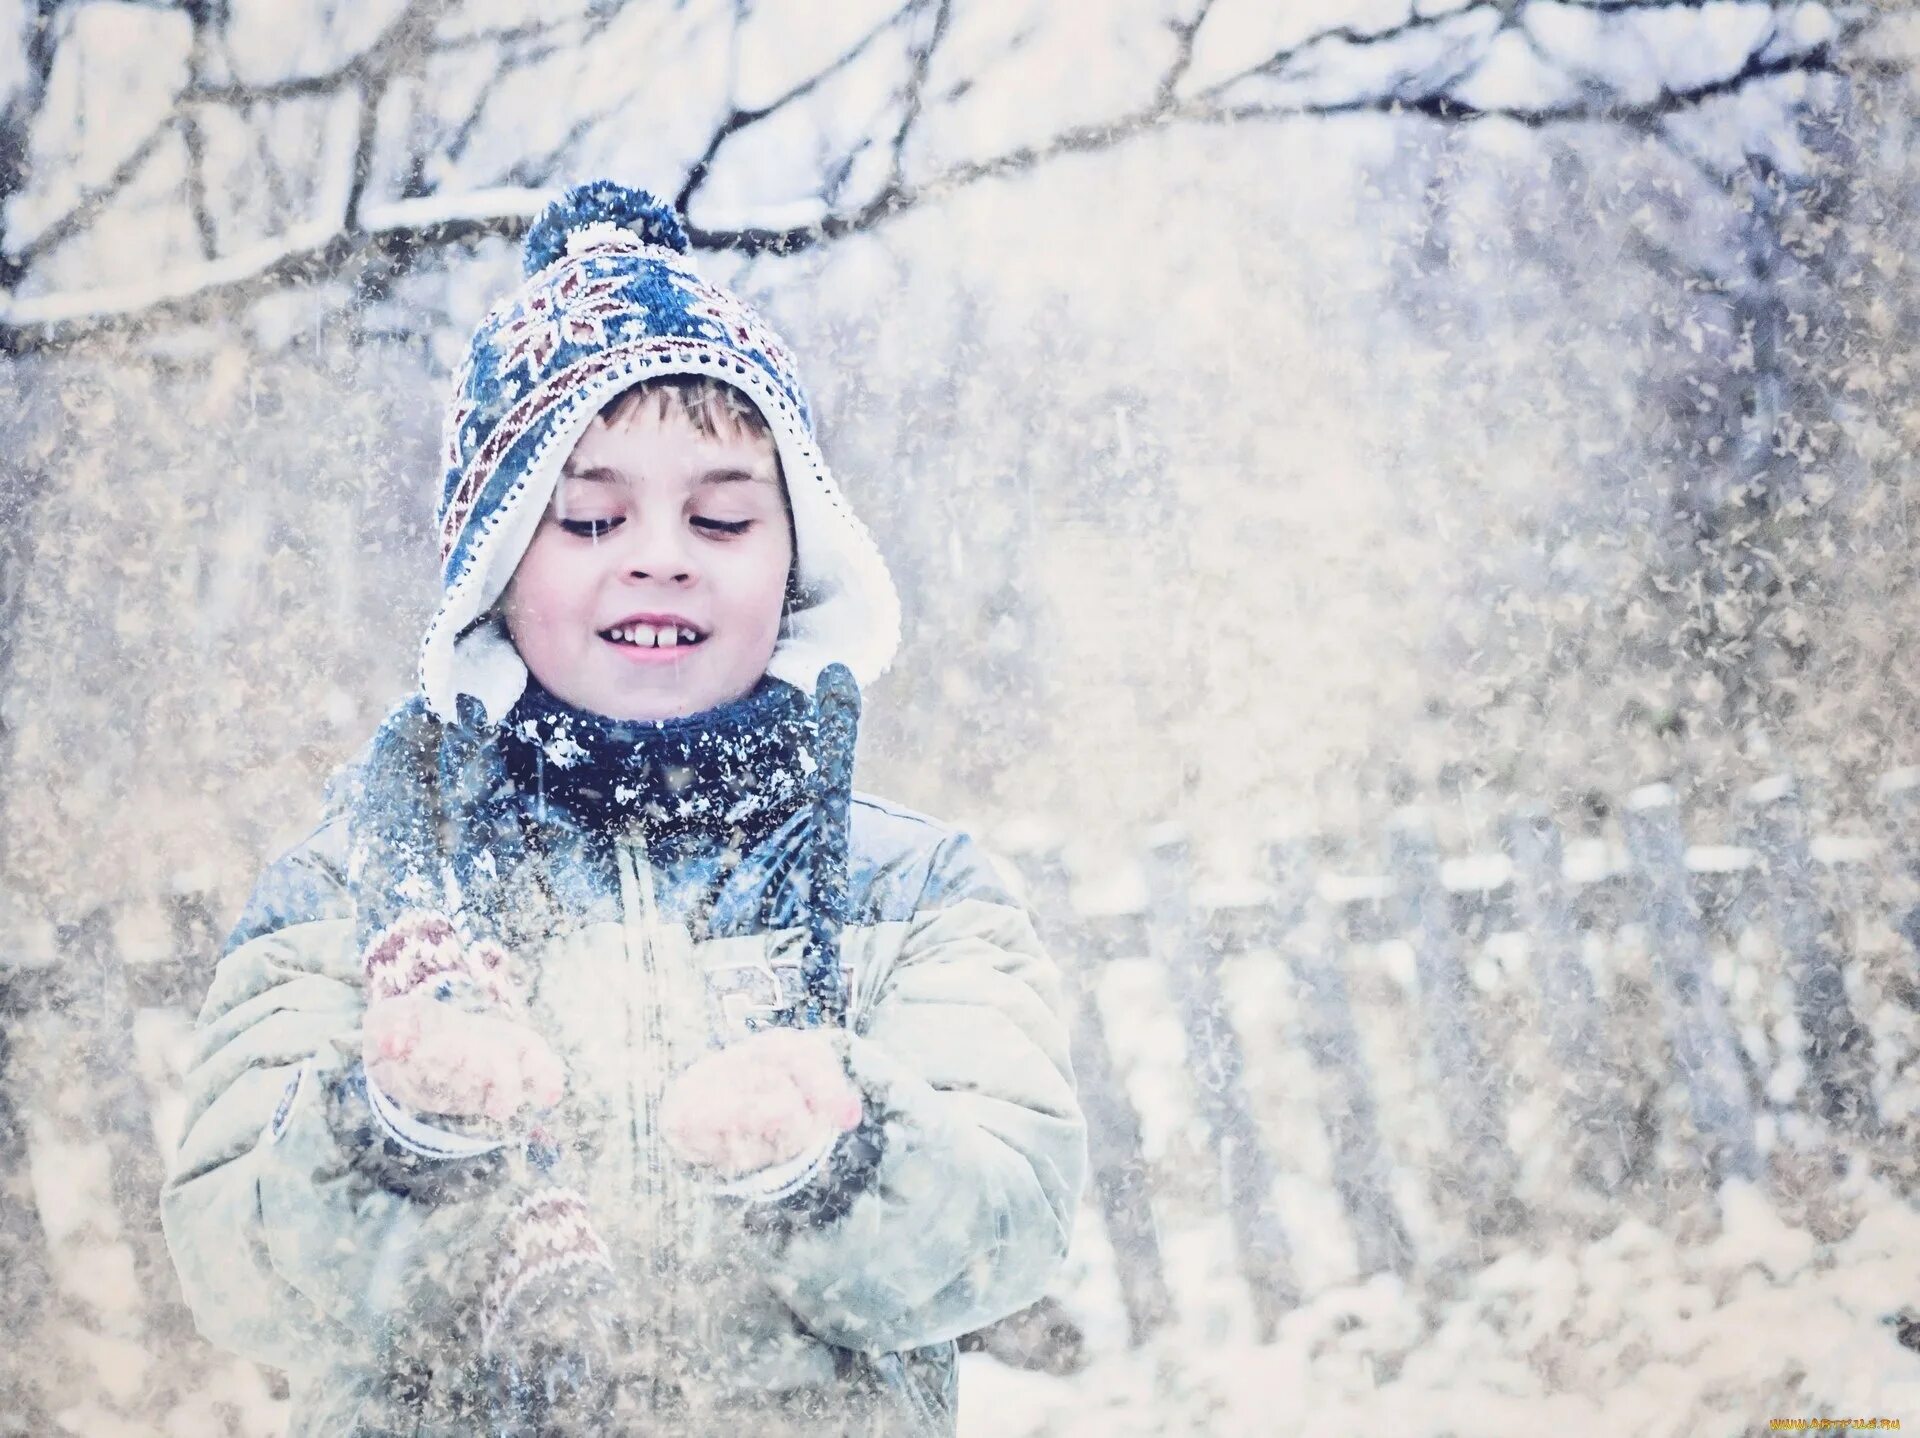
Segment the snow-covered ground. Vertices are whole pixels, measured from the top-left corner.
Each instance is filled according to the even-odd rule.
[[[1325,1288],[1284,1319],[1273,1344],[1255,1344],[1231,1312],[1233,1295],[1132,1350],[1092,1311],[1095,1359],[1072,1378],[1020,1372],[978,1353],[962,1357],[961,1438],[1127,1438],[1131,1435],[1264,1436],[1279,1432],[1392,1434],[1394,1438],[1609,1438],[1624,1433],[1664,1438],[1765,1433],[1770,1419],[1858,1418],[1920,1423],[1920,1354],[1901,1345],[1892,1315],[1920,1295],[1920,1213],[1871,1180],[1848,1194],[1860,1217],[1848,1235],[1830,1242],[1787,1224],[1761,1195],[1739,1186],[1722,1195],[1723,1233],[1705,1242],[1685,1243],[1631,1218],[1599,1241],[1514,1251],[1477,1271],[1404,1284],[1386,1277]],[[164,1415],[127,1416],[149,1364],[133,1343],[73,1328],[66,1363],[122,1378],[58,1412],[62,1432],[94,1438],[230,1433],[260,1438],[282,1431],[286,1413],[259,1372],[239,1363],[217,1368]]]
[[[1742,1185],[1722,1192],[1718,1236],[1689,1244],[1631,1218],[1597,1241],[1515,1250],[1477,1271],[1405,1284],[1384,1276],[1319,1291],[1284,1319],[1271,1345],[1189,1320],[1136,1351],[1108,1350],[1071,1379],[1016,1372],[981,1354],[963,1359],[961,1433],[967,1438],[1118,1438],[1122,1435],[1267,1435],[1284,1432],[1378,1434],[1395,1438],[1692,1437],[1766,1432],[1771,1419],[1852,1418],[1920,1423],[1920,1353],[1901,1345],[1891,1314],[1920,1298],[1920,1213],[1878,1182],[1844,1185],[1856,1222],[1847,1235],[1828,1242],[1785,1222],[1768,1199]]]

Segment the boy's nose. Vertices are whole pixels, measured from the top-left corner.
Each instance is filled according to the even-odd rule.
[[[683,566],[654,564],[644,567],[637,565],[628,568],[627,577],[634,580],[655,579],[663,579],[673,582],[685,582],[692,578],[691,572]]]
[[[648,526],[635,524],[621,527],[637,531],[630,536],[621,558],[628,578],[636,580],[651,579],[684,582],[692,577],[691,555],[683,537],[673,532],[671,526]]]

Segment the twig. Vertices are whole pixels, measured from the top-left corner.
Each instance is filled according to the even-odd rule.
[[[736,134],[778,113],[789,105],[803,98],[858,59],[883,35],[892,29],[922,4],[924,0],[907,1],[872,27],[835,60],[764,105],[749,108],[733,107],[714,129],[703,152],[692,164],[675,199],[675,206],[684,215],[690,213],[692,200],[706,181],[721,149]]]
[[[1827,42],[1770,58],[1758,49],[1727,75],[1628,104],[1608,94],[1590,94],[1579,102],[1539,107],[1476,106],[1453,95],[1463,66],[1385,91],[1339,99],[1226,105],[1213,101],[1236,81],[1210,87],[1187,102],[1169,98],[1191,63],[1192,40],[1207,13],[1204,5],[1185,26],[1181,49],[1148,106],[1106,122],[1070,127],[1046,140],[954,166],[924,181],[909,182],[897,162],[891,179],[867,201],[800,226],[688,230],[695,248],[748,254],[793,253],[876,227],[896,215],[969,185],[1020,172],[1061,156],[1103,151],[1169,126],[1373,113],[1417,114],[1448,124],[1500,118],[1534,128],[1607,120],[1649,130],[1667,118],[1760,83],[1797,73],[1833,72],[1839,66]],[[151,285],[0,301],[0,348],[12,352],[59,347],[90,335],[255,297],[282,285],[326,279],[368,255],[389,260],[397,274],[434,249],[490,237],[517,238],[547,195],[519,188],[478,191],[453,201],[442,198],[375,205],[366,202],[374,103],[364,104],[352,202],[340,222],[302,226],[272,242],[178,271]],[[678,194],[684,213],[729,137],[813,92],[928,0],[907,0],[830,64],[759,108],[734,108],[717,126]],[[1375,44],[1491,7],[1491,0],[1471,0],[1442,17],[1415,16],[1387,31],[1355,32],[1348,26],[1322,31],[1246,73],[1257,73],[1312,48],[1334,43]],[[382,74],[389,79],[425,52],[418,38],[429,32],[447,0],[417,0],[388,35],[399,39],[402,26],[413,25],[415,41],[387,59]],[[1606,13],[1689,7],[1691,1],[1600,0],[1585,7]],[[916,52],[916,72],[923,87],[942,28],[937,18],[932,38]],[[909,105],[893,141],[900,148],[917,115],[909,84]],[[579,134],[603,117],[589,117],[575,126]]]

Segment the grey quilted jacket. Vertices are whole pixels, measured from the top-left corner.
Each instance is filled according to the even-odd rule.
[[[853,981],[848,1064],[883,1132],[877,1158],[852,1192],[820,1195],[812,1210],[780,1198],[786,1222],[759,1222],[768,1203],[724,1196],[664,1152],[653,1118],[666,1077],[709,1048],[790,1007],[799,993],[806,814],[796,815],[730,870],[699,852],[662,862],[639,831],[611,836],[545,814],[552,893],[573,918],[529,962],[532,1018],[569,1066],[569,1089],[554,1123],[585,1151],[577,1178],[637,1308],[631,1381],[651,1385],[652,1433],[948,1434],[955,1426],[954,1338],[1036,1301],[1063,1259],[1085,1167],[1085,1133],[1073,1086],[1057,976],[1025,913],[967,837],[878,799],[855,795],[849,836],[850,910],[842,947]],[[191,1308],[208,1339],[290,1374],[296,1435],[471,1432],[420,1393],[451,1381],[432,1362],[449,1280],[500,1197],[485,1190],[435,1204],[371,1180],[328,1097],[358,1059],[364,995],[344,874],[346,819],[337,813],[265,872],[219,964],[198,1023],[183,1139],[163,1201],[164,1226]]]

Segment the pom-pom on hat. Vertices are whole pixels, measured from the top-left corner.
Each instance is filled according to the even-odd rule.
[[[604,403],[638,382],[671,375],[706,375],[736,387],[755,403],[774,436],[794,516],[798,599],[785,618],[768,672],[811,693],[820,670],[838,660],[865,686],[886,669],[898,644],[899,604],[888,570],[868,531],[845,504],[816,444],[809,405],[786,345],[758,314],[731,293],[702,279],[689,263],[687,234],[671,207],[644,192],[599,180],[570,189],[541,213],[523,242],[524,283],[480,322],[458,377],[445,428],[445,476],[438,510],[443,598],[422,642],[421,682],[429,707],[443,719],[455,719],[460,694],[473,694],[496,724],[525,689],[527,670],[492,611],[539,525],[566,457]]]

